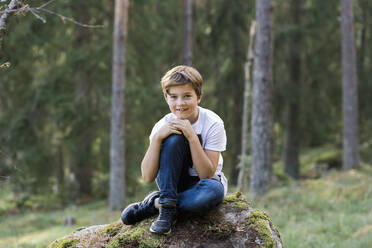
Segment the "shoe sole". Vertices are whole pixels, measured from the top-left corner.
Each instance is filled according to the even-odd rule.
[[[156,196],[160,196],[160,192],[158,191],[152,191],[144,198],[142,202],[136,202],[129,205],[123,210],[122,214],[123,214],[125,210],[135,205],[138,205],[149,200],[149,199],[154,197]],[[126,225],[134,225],[142,221],[147,218],[145,218],[141,219],[136,221],[130,222],[127,221],[122,218],[121,217],[122,222]],[[152,216],[147,217],[148,218]]]
[[[171,233],[171,229],[170,227],[169,231],[162,233],[164,232],[158,232],[152,229],[150,225],[150,232],[156,234],[162,234],[166,235]],[[176,219],[172,222],[172,226],[176,224],[175,223],[177,222],[177,219]]]

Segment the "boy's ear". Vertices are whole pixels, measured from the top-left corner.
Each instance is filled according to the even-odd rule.
[[[167,100],[167,93],[165,92],[163,93],[165,100]]]
[[[201,94],[197,101],[198,104],[200,104],[201,100],[203,95]]]

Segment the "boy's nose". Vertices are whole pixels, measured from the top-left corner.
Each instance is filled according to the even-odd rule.
[[[184,105],[184,103],[185,103],[183,99],[178,99],[176,103],[178,105]]]

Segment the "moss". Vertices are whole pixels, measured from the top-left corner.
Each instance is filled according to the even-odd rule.
[[[116,236],[112,242],[106,247],[108,248],[131,247],[149,248],[153,248],[162,247],[165,241],[165,235],[155,235],[151,234],[149,230],[149,226],[151,222],[151,218],[139,224]]]
[[[111,237],[112,237],[116,236],[119,232],[123,225],[122,223],[118,221],[119,222],[115,222],[109,225],[101,230],[102,233],[107,234]]]
[[[269,217],[263,212],[259,210],[255,210],[257,211],[252,212],[249,218],[249,225],[256,230],[259,234],[261,238],[262,243],[263,241],[262,247],[269,248],[275,247],[274,246],[274,242],[271,236],[271,232],[270,228],[267,223],[268,220],[269,222]]]
[[[234,227],[230,222],[221,220],[220,222],[214,222],[213,224],[209,225],[208,224],[207,230],[213,233],[227,233],[225,234],[231,233],[234,229]]]
[[[224,199],[223,203],[233,203],[235,207],[241,210],[246,209],[249,207],[249,203],[248,202],[242,193],[238,192],[235,192],[235,193],[227,195]]]
[[[70,239],[72,240],[68,240],[56,241],[54,242],[48,247],[53,248],[76,248],[76,245],[79,241],[79,239]]]

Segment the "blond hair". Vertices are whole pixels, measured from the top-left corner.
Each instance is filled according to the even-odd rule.
[[[189,66],[182,65],[174,67],[167,72],[165,74],[162,78],[160,82],[161,83],[164,94],[168,93],[169,88],[173,86],[178,85],[191,84],[198,98],[200,98],[202,94],[202,87],[203,79],[199,72],[194,68]]]

